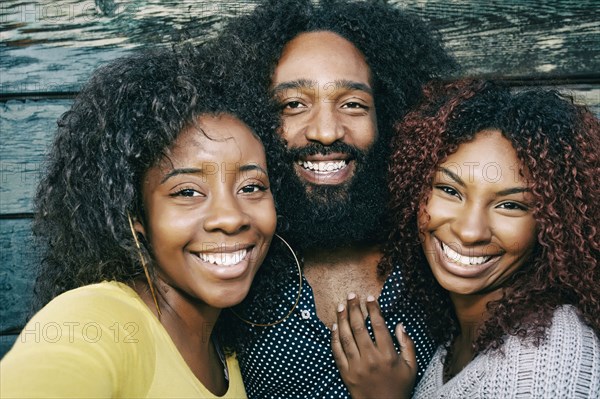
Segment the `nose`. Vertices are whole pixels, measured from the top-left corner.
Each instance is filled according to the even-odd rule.
[[[491,239],[492,233],[488,215],[482,207],[475,204],[465,205],[462,212],[457,216],[456,216],[451,224],[451,229],[457,238],[459,238],[463,245],[475,245],[488,243]]]
[[[233,196],[224,196],[212,197],[207,217],[204,220],[204,229],[207,231],[220,231],[228,235],[235,234],[248,229],[250,225],[250,219]]]
[[[308,141],[314,142],[318,142],[324,145],[330,145],[344,137],[344,130],[337,118],[333,104],[329,104],[325,102],[314,110],[305,132],[305,136]]]

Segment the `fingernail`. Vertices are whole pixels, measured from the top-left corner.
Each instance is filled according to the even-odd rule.
[[[343,304],[339,304],[337,309],[339,313],[340,312],[343,312],[344,310],[344,306]]]
[[[367,298],[367,302],[373,302],[375,301],[375,297],[371,295],[370,294]]]
[[[332,331],[336,331],[338,327],[337,324],[338,323],[334,323],[332,327]]]
[[[356,298],[356,294],[352,293],[349,293],[348,296],[348,300],[352,300]]]
[[[401,323],[400,324],[399,322],[398,327],[402,333],[406,334],[406,331]]]

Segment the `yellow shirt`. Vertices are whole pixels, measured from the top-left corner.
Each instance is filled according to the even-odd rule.
[[[57,297],[36,314],[23,330],[13,347],[0,362],[0,397],[5,399],[12,398],[215,398],[214,394],[207,390],[191,371],[163,326],[142,301],[134,290],[124,284],[116,282],[103,282],[69,291]],[[223,398],[247,398],[236,357],[228,357],[227,362],[229,377],[229,388]]]

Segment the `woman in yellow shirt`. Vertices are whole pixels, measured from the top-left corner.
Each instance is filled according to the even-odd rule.
[[[195,52],[154,51],[123,58],[99,69],[79,94],[70,110],[60,118],[58,133],[50,153],[47,174],[42,178],[36,199],[37,215],[34,228],[46,250],[37,289],[44,301],[53,299],[33,317],[1,364],[1,397],[137,397],[222,397],[235,398],[246,397],[235,356],[224,356],[213,330],[222,309],[238,304],[247,294],[254,277],[267,252],[276,227],[276,214],[267,171],[278,164],[266,165],[265,147],[272,153],[279,147],[270,131],[262,132],[259,127],[277,125],[277,113],[258,91],[239,82],[221,82],[218,65],[211,65],[211,55]]]

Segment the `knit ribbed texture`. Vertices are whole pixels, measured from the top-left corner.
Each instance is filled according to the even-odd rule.
[[[504,355],[496,351],[486,354],[480,354],[457,375],[445,384],[443,382],[443,358],[446,350],[439,347],[416,390],[414,398],[419,399],[446,398],[496,398],[500,399],[517,398],[600,398],[600,341],[591,328],[581,321],[572,306],[563,306],[555,311],[551,326],[547,331],[547,339],[537,348],[530,342],[525,342],[514,336],[507,337],[502,348]]]

